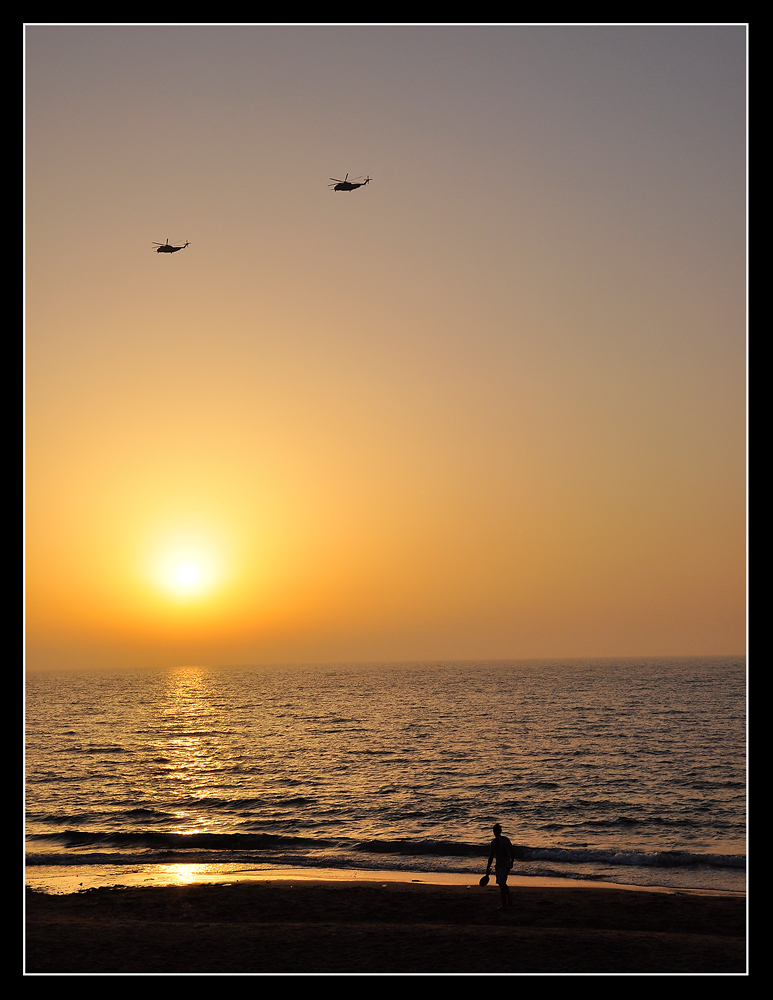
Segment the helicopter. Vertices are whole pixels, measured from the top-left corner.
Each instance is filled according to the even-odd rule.
[[[168,240],[163,244],[157,243],[153,243],[153,247],[156,248],[154,252],[161,253],[173,253],[183,249],[190,245],[187,240],[183,245],[179,246],[170,245]]]
[[[327,185],[335,191],[342,191],[349,192],[366,185],[370,182],[371,178],[368,175],[364,180],[357,182],[356,181],[348,182],[348,172],[343,181],[333,178],[329,179],[334,183]]]

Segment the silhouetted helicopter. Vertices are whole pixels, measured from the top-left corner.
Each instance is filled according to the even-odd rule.
[[[329,179],[334,183],[327,185],[335,191],[344,191],[348,192],[356,189],[369,183],[371,179],[368,175],[364,180],[357,182],[354,181],[348,182],[348,172],[343,181],[333,178]]]
[[[173,253],[185,248],[190,244],[187,241],[181,246],[170,245],[168,239],[165,244],[153,243],[157,253]]]

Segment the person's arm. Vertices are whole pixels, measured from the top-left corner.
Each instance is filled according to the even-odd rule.
[[[489,875],[493,859],[494,859],[494,847],[492,841],[492,844],[487,864],[486,875]]]

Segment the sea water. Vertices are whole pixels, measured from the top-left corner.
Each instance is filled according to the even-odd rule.
[[[517,848],[516,875],[744,892],[746,877],[746,659],[716,658],[535,661],[215,668],[192,666],[163,669],[33,672],[26,677],[26,864],[29,879],[44,871],[119,871],[127,866],[216,865],[422,873],[483,874],[495,821]]]

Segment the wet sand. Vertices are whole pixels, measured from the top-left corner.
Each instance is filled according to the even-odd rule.
[[[746,973],[746,899],[742,896],[581,886],[512,885],[513,907],[500,911],[496,886],[422,884],[398,882],[287,879],[211,884],[93,889],[61,895],[26,890],[26,973],[277,973],[282,974],[497,973]]]

